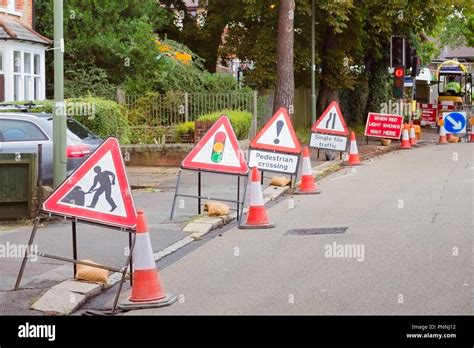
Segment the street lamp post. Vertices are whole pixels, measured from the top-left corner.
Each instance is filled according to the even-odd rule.
[[[312,0],[312,8],[311,31],[311,119],[313,125],[316,120],[316,76],[315,53],[315,0]]]
[[[64,50],[63,27],[63,0],[54,0],[54,96],[53,119],[53,174],[55,189],[66,177],[67,165],[66,148],[66,116],[64,100]]]

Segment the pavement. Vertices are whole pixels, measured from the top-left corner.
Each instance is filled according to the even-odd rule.
[[[240,230],[231,226],[173,262],[161,267],[160,275],[166,290],[178,296],[178,302],[169,307],[131,311],[125,315],[326,315],[473,315],[473,219],[474,149],[472,144],[460,143],[441,146],[429,144],[415,150],[397,151],[366,161],[363,166],[337,172],[318,182],[323,194],[308,196],[290,196],[269,208],[268,213],[277,224],[277,228],[265,230]],[[288,232],[294,228],[303,229],[327,228],[323,234],[294,235]],[[106,307],[110,304],[108,300],[101,303]],[[126,290],[121,297],[126,298],[129,294]],[[343,228],[335,233],[335,228]]]
[[[187,223],[195,218],[197,213],[197,203],[195,199],[183,198],[178,201],[175,219],[170,222],[169,217],[176,181],[177,168],[138,168],[128,167],[127,171],[137,207],[145,209],[149,223],[153,251],[157,254],[165,252],[179,241],[189,237],[190,233],[183,230]],[[72,277],[72,266],[59,261],[41,258],[28,263],[22,284],[22,290],[15,292],[11,291],[19,269],[21,258],[17,256],[4,258],[0,264],[2,275],[0,282],[0,298],[1,314],[42,314],[28,309],[30,305],[53,286]],[[119,267],[124,263],[128,242],[127,234],[117,231],[90,225],[78,224],[78,241],[79,259],[89,259],[104,264]],[[69,257],[71,253],[70,223],[57,221],[40,226],[35,243],[39,251]],[[236,177],[207,173],[203,173],[202,179],[203,187],[203,195],[210,194],[218,197],[227,198],[236,196]],[[16,245],[25,244],[31,231],[31,226],[12,226],[7,224],[0,226],[0,245]],[[182,184],[180,192],[197,194],[197,173],[190,171],[183,171]],[[362,139],[358,139],[360,155],[376,154],[386,150],[373,141],[368,145],[362,144]],[[312,164],[316,168],[332,163],[323,160],[324,152],[317,158],[317,151],[312,151]],[[264,187],[268,184],[271,174],[266,173]]]

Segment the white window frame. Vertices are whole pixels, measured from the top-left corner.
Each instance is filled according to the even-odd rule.
[[[13,51],[13,91],[14,101],[21,101],[24,99],[23,80],[23,51],[15,49]],[[19,77],[18,86],[18,95],[16,99],[15,97],[15,92],[16,90],[15,85],[15,81],[17,77]],[[16,53],[19,53],[19,57],[20,61],[19,71],[15,71],[18,57],[16,57]]]
[[[6,8],[2,7],[1,9],[0,7],[0,13],[4,13],[20,17],[24,16],[22,12],[16,11],[16,0],[7,0],[7,3]]]
[[[33,67],[32,74],[32,92],[33,100],[37,100],[41,99],[43,87],[43,80],[42,69],[43,71],[42,63],[41,54],[40,54],[36,52],[32,52],[32,69]],[[35,58],[38,57],[39,61],[38,71],[36,73],[35,70]],[[36,84],[37,89],[35,89],[35,81],[37,81],[38,79],[38,84]]]
[[[13,98],[17,101],[29,101],[41,99],[43,98],[43,88],[44,90],[43,81],[44,81],[43,74],[42,57],[39,52],[22,49],[15,49],[13,51]],[[15,51],[20,53],[21,64],[19,72],[15,72]],[[18,99],[15,99],[15,77],[19,77],[19,88]],[[35,56],[38,56],[39,62],[39,71],[35,72]],[[29,72],[27,72],[27,65],[26,67],[27,60],[25,59],[26,55],[30,55],[29,62]],[[38,81],[36,91],[35,88],[35,80]],[[28,84],[26,87],[25,84],[28,80]]]

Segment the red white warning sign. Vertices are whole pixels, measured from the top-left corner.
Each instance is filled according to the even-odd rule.
[[[438,105],[436,104],[420,104],[422,113],[421,120],[421,126],[425,126],[428,125],[432,126],[436,126],[437,114],[437,109]]]
[[[127,177],[118,139],[110,137],[99,146],[84,163],[71,174],[52,194],[43,204],[44,211],[70,217],[76,217],[80,219],[119,227],[132,228],[136,226],[136,210]]]
[[[301,153],[301,147],[294,130],[289,116],[287,110],[284,108],[280,108],[266,124],[252,141],[250,147],[254,149],[272,150],[273,151],[287,153]]]
[[[204,170],[218,172],[236,174],[247,174],[249,169],[246,162],[228,117],[223,114],[212,126],[199,142],[182,162],[182,167],[186,169]]]
[[[376,113],[369,113],[368,116],[365,131],[365,136],[370,137],[376,137],[392,139],[399,139],[401,135],[403,122],[403,116],[399,115],[384,114]]]
[[[311,131],[317,133],[324,133],[328,134],[348,136],[349,134],[346,124],[338,103],[333,100],[319,118],[313,125],[311,128]]]

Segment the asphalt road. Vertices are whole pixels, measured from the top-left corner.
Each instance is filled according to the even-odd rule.
[[[414,315],[473,314],[473,230],[474,144],[460,143],[443,146],[429,145],[420,149],[394,152],[366,163],[363,167],[347,168],[320,181],[321,195],[290,197],[269,209],[269,216],[278,223],[276,228],[265,230],[246,230],[230,229],[160,271],[164,289],[179,296],[179,301],[170,307],[128,312],[128,315],[204,314],[315,314],[340,315],[359,314]],[[348,228],[343,234],[290,235],[286,232],[291,229],[336,228]]]

